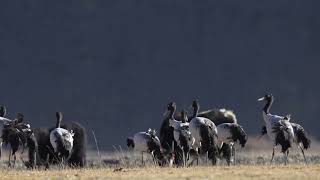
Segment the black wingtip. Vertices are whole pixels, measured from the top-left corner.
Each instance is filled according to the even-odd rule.
[[[132,138],[127,138],[127,147],[130,148],[134,148],[134,142]]]
[[[311,140],[307,138],[306,139],[302,141],[304,149],[309,149],[311,144]]]
[[[232,136],[234,137],[232,137],[234,141],[239,141],[239,144],[242,146],[240,147],[245,147],[248,138],[246,133],[243,128],[239,125],[238,124],[234,124],[232,127],[231,132],[232,130]]]
[[[266,134],[267,134],[267,130],[266,126],[262,126],[261,130],[261,134],[262,136]]]
[[[297,134],[298,142],[301,142],[303,146],[304,149],[306,149],[310,148],[311,141],[307,136],[304,130],[303,129],[299,130],[296,134]]]
[[[277,129],[273,131],[276,132],[276,137],[275,142],[276,140],[276,145],[281,145],[282,150],[280,150],[284,153],[291,147],[291,143],[289,139],[285,137],[286,130],[281,128],[282,127],[277,127]]]

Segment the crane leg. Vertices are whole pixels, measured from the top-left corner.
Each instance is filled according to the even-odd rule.
[[[275,147],[273,147],[272,157],[270,161],[270,165],[272,165],[272,162],[274,158],[274,152],[275,154],[274,150],[275,152]]]
[[[289,150],[288,150],[284,153],[285,157],[285,164],[286,166],[288,162]]]
[[[206,153],[206,165],[208,165],[208,150]]]
[[[234,160],[233,164],[234,163],[235,166],[236,164],[236,154],[235,150],[236,152],[235,147],[233,144],[232,149],[234,158],[233,162]]]
[[[299,149],[300,148],[304,158],[305,164],[307,164],[307,162],[303,148],[299,145]]]
[[[144,165],[143,152],[141,152],[141,157],[142,167]]]
[[[8,167],[11,167],[11,157],[12,149],[10,148],[9,154],[9,158]]]
[[[13,157],[14,158],[13,161],[13,167],[15,167],[16,161],[16,154],[14,154]]]

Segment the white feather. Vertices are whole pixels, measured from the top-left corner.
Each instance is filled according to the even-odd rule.
[[[218,139],[219,143],[223,143],[221,142],[228,143],[233,142],[231,138],[232,138],[232,135],[230,130],[232,123],[223,123],[217,126],[218,135]]]
[[[149,133],[145,132],[140,132],[136,133],[133,137],[134,145],[134,150],[136,151],[143,152],[147,152],[149,151],[148,142],[150,140],[151,136]],[[155,139],[160,145],[160,141],[158,137],[156,136],[155,135]]]
[[[172,119],[170,119],[169,122],[169,126],[173,127],[174,129],[174,138],[178,145],[181,146],[180,137],[179,139],[180,135],[181,130],[185,127],[189,127],[189,123],[187,122],[183,123],[183,122]],[[191,137],[191,140],[190,144],[193,145],[194,141],[195,141],[193,137]],[[190,132],[189,132],[190,134],[192,133]]]
[[[191,134],[194,139],[193,148],[196,149],[200,148],[201,146],[201,140],[202,142],[200,131],[201,131],[200,127],[203,125],[212,127],[212,129],[216,135],[218,133],[217,129],[214,123],[210,120],[206,118],[202,117],[195,117],[190,121],[189,126]]]
[[[289,121],[283,120],[284,118],[283,116],[273,115],[269,113],[267,115],[264,111],[263,114],[263,118],[266,124],[267,132],[268,135],[271,140],[275,143],[276,133],[274,132],[273,131],[274,126],[278,123],[280,123],[285,127],[287,128],[287,132],[286,130],[285,136],[291,140],[292,142],[294,139],[294,132],[292,126]]]
[[[73,147],[73,143],[74,139],[73,140],[74,133],[65,129],[61,128],[56,128],[50,132],[50,142],[52,146],[53,147],[55,152],[57,153],[58,149],[58,142],[61,138],[62,142],[61,143],[63,144],[64,148],[70,152],[72,152],[71,151]],[[60,137],[57,137],[58,136]]]

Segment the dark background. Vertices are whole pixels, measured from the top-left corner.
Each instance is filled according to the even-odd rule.
[[[55,111],[62,111],[66,120],[75,120],[85,125],[86,120],[95,131],[102,150],[112,149],[112,145],[125,145],[126,137],[150,127],[159,129],[166,104],[170,101],[176,101],[179,108],[188,108],[194,98],[199,98],[203,110],[213,107],[223,107],[232,109],[236,112],[239,122],[252,135],[258,134],[263,123],[260,111],[263,105],[255,100],[267,92],[272,92],[276,99],[272,112],[276,114],[284,114],[291,113],[295,121],[300,123],[316,138],[320,137],[318,129],[320,122],[318,116],[320,92],[319,78],[320,36],[320,2],[315,0],[306,1],[298,0],[238,1],[190,0],[72,0],[54,1],[32,0],[25,1],[5,0],[0,2],[0,68],[1,86],[0,103],[7,106],[10,118],[14,117],[16,112],[23,112],[33,127],[55,125]],[[92,144],[92,137],[88,140]]]

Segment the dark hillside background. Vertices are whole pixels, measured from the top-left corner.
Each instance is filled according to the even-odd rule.
[[[261,110],[263,105],[257,102],[257,98],[271,91],[276,99],[272,112],[278,114],[292,114],[294,120],[300,123],[316,138],[320,137],[319,127],[320,87],[319,81],[320,71],[320,1],[286,0],[253,1],[193,0],[82,0],[54,1],[32,0],[25,1],[5,0],[0,2],[0,68],[1,86],[0,103],[8,107],[9,117],[14,117],[16,112],[23,112],[33,127],[55,125],[55,111],[63,111],[65,120],[74,120],[85,124],[86,119],[95,131],[102,149],[111,149],[114,144],[124,145],[126,137],[138,131],[143,131],[150,127],[159,129],[166,104],[170,101],[176,101],[179,108],[188,108],[194,98],[199,98],[202,110],[214,107],[223,107],[232,109],[236,112],[239,121],[251,135],[259,134],[262,123]],[[93,142],[90,135],[88,141]]]

